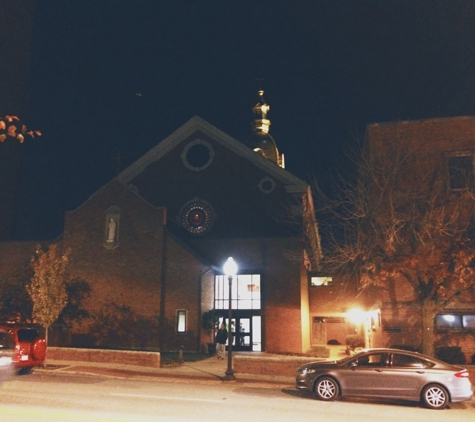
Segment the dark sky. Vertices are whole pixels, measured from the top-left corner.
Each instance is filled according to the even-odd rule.
[[[366,123],[475,114],[475,0],[314,0],[308,1],[178,0],[42,0],[37,2],[33,35],[29,127],[41,129],[43,136],[26,144],[26,171],[21,212],[20,238],[45,238],[61,234],[64,211],[76,208],[92,193],[116,175],[114,157],[119,150],[124,157],[121,169],[130,164],[192,117],[197,115],[242,142],[250,135],[251,108],[257,101],[258,78],[264,78],[261,84],[270,107],[271,133],[285,156],[287,169],[303,179],[328,174],[344,162],[344,150],[361,139]]]

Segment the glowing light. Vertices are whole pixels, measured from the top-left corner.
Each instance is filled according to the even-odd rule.
[[[226,276],[231,277],[235,276],[237,273],[238,267],[232,257],[229,257],[225,264],[223,266],[223,272],[224,272]]]
[[[453,315],[444,315],[443,317],[445,321],[450,322],[454,322],[455,320],[455,316]]]
[[[365,318],[365,314],[362,310],[358,308],[355,308],[350,310],[346,313],[347,317],[350,321],[351,322],[355,324],[359,324],[363,322]]]

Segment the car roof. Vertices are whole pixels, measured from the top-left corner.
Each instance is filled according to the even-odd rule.
[[[450,367],[454,367],[458,366],[443,361],[435,357],[424,354],[418,352],[401,349],[391,348],[366,348],[368,349],[363,349],[359,352],[352,356],[355,357],[369,353],[375,352],[384,353],[394,353],[403,354],[411,356],[430,361],[439,365]]]
[[[420,353],[418,352],[402,349],[394,348],[365,348],[367,349],[362,349],[361,352],[382,352],[393,353],[398,352],[414,354],[419,354],[420,356]]]
[[[32,323],[18,323],[2,322],[4,323],[0,323],[0,328],[8,329],[10,330],[15,329],[13,330],[22,329],[37,329],[41,328],[41,325]]]
[[[379,353],[397,353],[410,355],[419,357],[421,358],[434,359],[433,357],[414,351],[407,350],[403,349],[391,348],[365,348],[367,349],[363,349],[355,354],[355,355],[369,353],[375,353],[373,352]]]

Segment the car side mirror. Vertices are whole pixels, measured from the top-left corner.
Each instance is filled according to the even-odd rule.
[[[357,362],[351,362],[350,367],[350,369],[355,370],[358,365]]]

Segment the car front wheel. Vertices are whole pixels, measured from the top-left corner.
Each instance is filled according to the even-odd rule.
[[[446,389],[439,385],[433,384],[427,386],[423,389],[422,396],[422,401],[428,408],[433,409],[443,409],[448,405],[449,397]]]
[[[339,393],[339,387],[337,383],[333,378],[329,377],[324,377],[319,379],[318,379],[315,385],[315,393],[318,399],[328,401],[334,400],[338,397]]]

